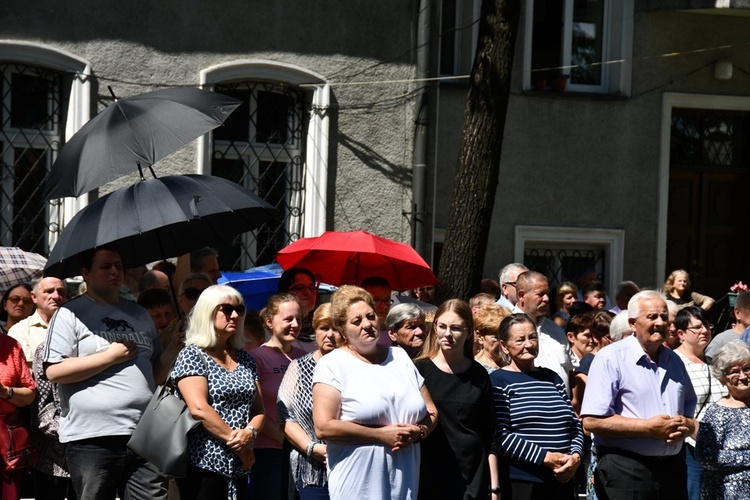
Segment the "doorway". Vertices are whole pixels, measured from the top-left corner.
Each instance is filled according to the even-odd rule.
[[[667,220],[666,273],[679,268],[688,270],[695,291],[708,295],[718,300],[725,296],[732,284],[740,280],[747,282],[750,278],[750,259],[745,258],[750,231],[748,209],[745,200],[750,182],[750,112],[673,108],[670,148],[669,190]]]

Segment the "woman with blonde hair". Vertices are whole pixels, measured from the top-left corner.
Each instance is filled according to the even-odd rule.
[[[473,358],[490,373],[495,370],[507,364],[507,362],[501,350],[498,337],[499,331],[499,326],[503,319],[511,314],[510,310],[504,307],[492,304],[493,305],[484,305],[474,312],[473,317],[475,340],[479,348]]]
[[[200,296],[190,314],[186,334],[186,346],[177,357],[171,377],[178,390],[178,396],[185,401],[192,416],[202,424],[189,434],[188,439],[190,468],[187,477],[176,479],[182,500],[224,497],[230,499],[244,496],[246,485],[245,477],[255,460],[253,446],[258,430],[263,426],[264,413],[255,361],[242,349],[246,342],[243,330],[245,310],[242,297],[233,287],[221,285],[207,287]]]
[[[362,288],[345,285],[332,295],[331,306],[334,325],[342,337],[342,346],[319,360],[313,378],[313,419],[317,437],[326,441],[329,495],[333,499],[416,499],[418,494],[420,454],[419,442],[431,432],[437,420],[437,412],[421,376],[403,349],[379,345],[379,324],[372,296]]]
[[[556,313],[553,316],[553,321],[562,328],[565,329],[570,318],[570,306],[577,301],[577,297],[578,289],[576,285],[571,282],[564,282],[557,286],[555,297],[555,304],[558,309]]]
[[[443,498],[470,499],[485,498],[490,485],[490,468],[488,460],[494,429],[494,413],[492,389],[486,369],[473,359],[474,326],[470,306],[462,300],[452,299],[440,305],[423,351],[415,362],[436,405],[440,419],[432,435],[424,441],[422,463],[420,471],[420,498]]]
[[[715,302],[713,298],[691,291],[691,285],[688,272],[682,269],[678,269],[669,274],[665,282],[663,288],[663,292],[667,300],[671,301],[677,304],[680,308],[693,305],[707,311],[712,307]]]

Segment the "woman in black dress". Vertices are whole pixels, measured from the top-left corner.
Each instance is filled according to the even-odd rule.
[[[487,372],[480,364],[473,360],[473,326],[471,309],[466,302],[456,299],[452,299],[441,304],[437,311],[429,336],[422,352],[415,361],[417,368],[425,380],[425,385],[431,394],[440,415],[436,429],[422,442],[420,476],[419,498],[468,499],[487,498],[490,485],[490,474],[488,459],[494,433],[494,410],[492,390]]]

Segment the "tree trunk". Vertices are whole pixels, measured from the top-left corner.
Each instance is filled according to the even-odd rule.
[[[515,42],[520,20],[521,0],[482,0],[476,52],[471,75],[465,111],[465,121],[455,177],[448,225],[440,263],[441,284],[436,292],[439,301],[454,297],[466,300],[479,291],[498,179],[504,130],[508,103]]]

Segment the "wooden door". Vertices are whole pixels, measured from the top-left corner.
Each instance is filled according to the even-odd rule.
[[[727,293],[730,285],[740,280],[750,281],[750,261],[747,257],[749,227],[748,222],[747,194],[750,177],[746,172],[725,170],[710,167],[685,169],[673,168],[670,174],[667,245],[667,273],[674,269],[683,268],[689,271],[694,290],[719,299]]]

